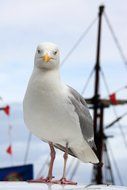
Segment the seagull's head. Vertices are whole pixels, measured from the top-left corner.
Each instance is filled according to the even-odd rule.
[[[34,63],[36,68],[37,66],[40,69],[46,69],[48,70],[58,68],[60,63],[59,50],[56,44],[50,43],[42,43],[38,45],[36,50]]]

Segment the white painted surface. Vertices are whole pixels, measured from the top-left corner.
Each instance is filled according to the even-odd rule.
[[[127,190],[127,187],[114,186],[108,185],[110,186],[104,185],[88,185],[90,186],[84,185],[79,185],[75,186],[69,185],[53,185],[47,184],[35,183],[19,182],[0,182],[0,190]]]

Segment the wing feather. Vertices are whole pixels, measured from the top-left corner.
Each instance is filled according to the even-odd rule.
[[[63,146],[59,144],[54,144],[54,146],[64,152],[65,152],[66,147]],[[76,157],[76,156],[73,151],[69,148],[68,149],[68,153],[72,156]]]
[[[70,93],[69,98],[71,102],[75,108],[75,112],[76,112],[79,118],[80,125],[82,133],[84,138],[90,146],[92,149],[96,149],[96,146],[94,142],[94,136],[93,123],[92,118],[89,112],[89,110],[87,104],[85,100],[77,91],[72,88],[73,87],[68,86],[69,90]]]

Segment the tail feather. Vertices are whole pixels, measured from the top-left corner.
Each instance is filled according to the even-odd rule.
[[[96,155],[89,145],[88,146],[87,142],[83,142],[79,145],[78,143],[78,146],[75,145],[71,147],[72,150],[76,156],[78,158],[82,161],[86,163],[90,162],[91,163],[95,163],[93,164],[98,163],[99,163],[99,161]]]

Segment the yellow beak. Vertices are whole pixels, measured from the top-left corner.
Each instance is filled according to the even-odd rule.
[[[43,61],[48,62],[53,58],[49,56],[47,52],[43,57],[42,56]]]

